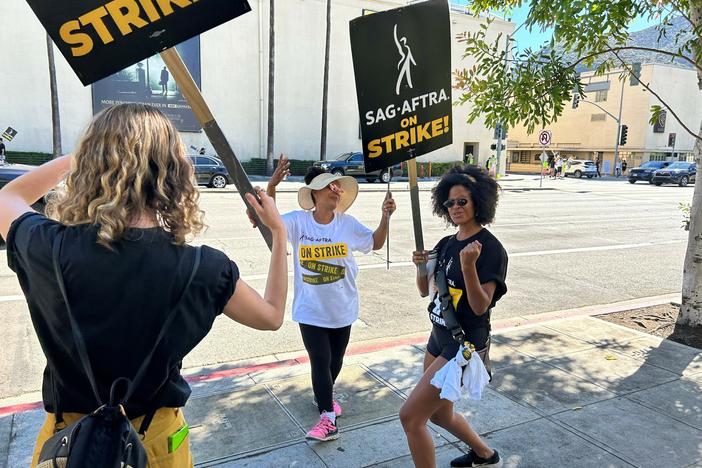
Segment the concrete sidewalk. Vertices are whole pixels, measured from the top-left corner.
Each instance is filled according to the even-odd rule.
[[[507,328],[496,325],[491,353],[494,364],[494,379],[479,402],[462,400],[455,406],[502,456],[504,467],[702,467],[702,351],[590,317],[572,317]],[[312,403],[309,366],[301,353],[207,369],[188,375],[194,393],[184,411],[191,426],[192,451],[198,466],[253,467],[406,467],[413,466],[398,415],[399,408],[422,373],[423,347],[426,336],[413,336],[352,346],[337,384],[336,397],[345,410],[339,421],[340,439],[328,443],[306,442],[303,434],[319,418]],[[5,407],[0,422],[0,463],[12,468],[28,466],[36,434],[43,419],[43,411],[30,406]],[[468,448],[442,429],[432,426],[438,466],[445,466]]]

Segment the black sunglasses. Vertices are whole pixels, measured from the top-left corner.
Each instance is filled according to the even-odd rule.
[[[463,207],[468,204],[469,200],[464,198],[460,198],[458,199],[448,199],[442,204],[445,208],[449,209],[453,207],[456,203],[459,207]]]

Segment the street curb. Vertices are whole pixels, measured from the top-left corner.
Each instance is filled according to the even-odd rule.
[[[621,301],[613,303],[587,306],[493,321],[492,330],[507,331],[531,325],[542,324],[574,317],[595,316],[675,302],[680,302],[680,293],[669,294]],[[275,369],[300,365],[309,362],[307,355],[303,353],[287,359],[279,360],[273,355],[269,356],[270,361],[252,365],[237,367],[235,363],[228,369],[207,373],[184,374],[185,380],[189,383],[196,383],[207,382]],[[425,345],[428,338],[428,332],[400,336],[389,339],[382,338],[350,344],[345,356],[351,356],[371,353],[409,345]],[[21,413],[42,408],[43,402],[34,401],[0,406],[0,417]],[[7,399],[17,400],[16,396]]]

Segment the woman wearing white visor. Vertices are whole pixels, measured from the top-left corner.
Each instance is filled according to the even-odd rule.
[[[294,249],[295,289],[291,318],[299,324],[304,344],[310,359],[313,390],[321,418],[307,434],[308,439],[325,441],[338,438],[336,419],[343,410],[333,399],[333,385],[342,367],[344,354],[350,337],[351,324],[359,317],[359,298],[356,282],[358,267],[353,256],[354,250],[365,253],[383,248],[387,234],[389,218],[397,208],[390,194],[383,200],[381,221],[374,232],[345,212],[357,198],[359,184],[353,177],[330,174],[318,167],[310,167],[305,177],[305,186],[298,191],[298,202],[302,209],[284,214],[283,219],[288,230],[288,239]],[[274,198],[276,186],[289,172],[288,159],[282,156],[267,189],[268,194]]]

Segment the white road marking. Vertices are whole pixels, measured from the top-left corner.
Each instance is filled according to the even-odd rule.
[[[618,244],[567,249],[558,249],[510,253],[509,258],[536,256],[545,256],[559,254],[568,254],[589,252],[619,250],[623,250],[683,243],[688,242],[685,240],[670,240],[672,241],[650,242],[631,244]],[[386,268],[386,262],[381,263],[367,264],[359,265],[359,270],[366,270]],[[269,276],[266,274],[257,274],[255,275],[242,275],[242,279],[246,281],[264,280]],[[415,266],[412,262],[390,262],[390,268],[402,268]],[[292,277],[294,273],[289,271],[288,276]]]
[[[25,297],[22,295],[12,295],[8,296],[0,296],[0,302],[25,301]]]

